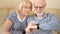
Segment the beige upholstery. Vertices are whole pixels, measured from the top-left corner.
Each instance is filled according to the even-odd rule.
[[[9,12],[17,10],[14,8],[13,9],[5,8],[7,9],[3,8],[1,9],[0,10],[0,25],[4,23],[5,16],[6,17],[9,13]],[[56,14],[57,18],[60,19],[60,9],[46,9],[47,14],[48,13],[52,13]],[[30,15],[34,14],[35,13],[31,12]],[[55,33],[53,34],[57,34],[57,33],[53,31]]]

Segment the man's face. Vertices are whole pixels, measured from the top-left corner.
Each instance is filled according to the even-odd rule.
[[[34,2],[34,5],[35,13],[40,14],[44,12],[44,7],[45,9],[46,3],[44,2],[39,1],[41,2],[39,2],[38,0]]]

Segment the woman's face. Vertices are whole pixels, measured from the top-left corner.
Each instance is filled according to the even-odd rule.
[[[32,4],[28,2],[29,3],[27,3],[23,6],[21,10],[22,10],[22,14],[26,16],[28,16],[30,12],[32,9]]]

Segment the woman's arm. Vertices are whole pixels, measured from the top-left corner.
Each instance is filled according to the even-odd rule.
[[[3,26],[2,31],[3,34],[10,34],[10,32],[8,31],[10,28],[12,24],[12,22],[8,19],[7,18]]]

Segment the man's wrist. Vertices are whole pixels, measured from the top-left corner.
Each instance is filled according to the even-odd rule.
[[[23,33],[24,34],[27,32],[24,30]]]
[[[39,29],[39,24],[35,24],[37,25],[37,29]]]

